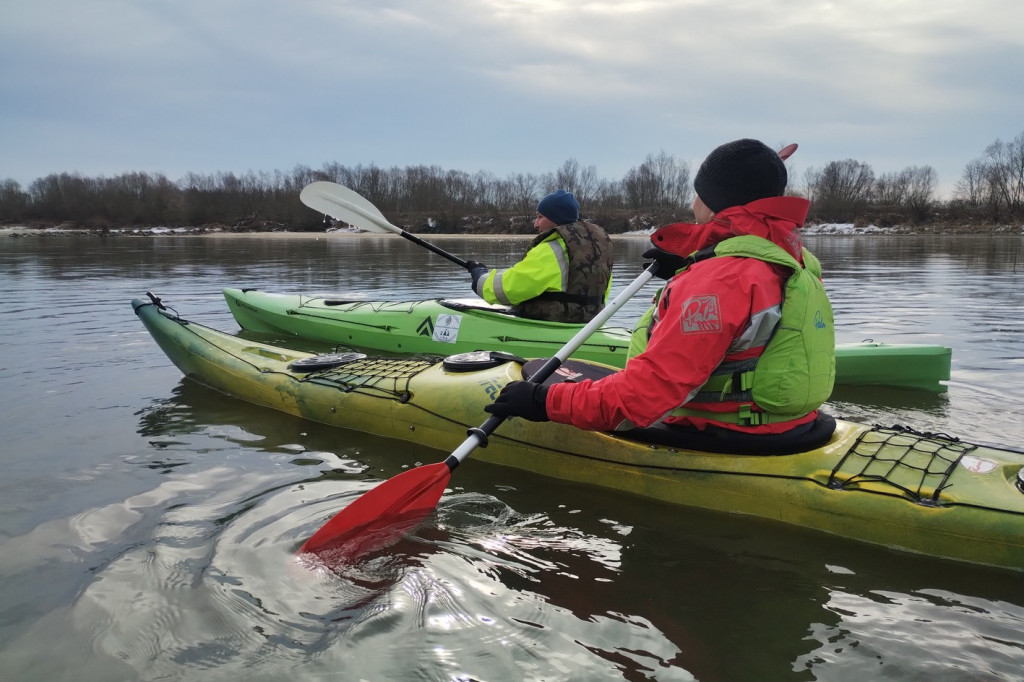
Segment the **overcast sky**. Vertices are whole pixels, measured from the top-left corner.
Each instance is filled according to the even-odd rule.
[[[599,178],[619,179],[648,155],[663,151],[696,167],[715,145],[742,137],[755,137],[776,148],[795,140],[801,147],[790,163],[793,181],[802,185],[806,169],[846,158],[869,163],[878,175],[916,165],[931,165],[938,173],[941,192],[948,191],[990,143],[1024,134],[1024,6],[1017,0],[337,0],[0,0],[0,179],[13,178],[25,188],[36,178],[60,171],[107,177],[130,171],[160,173],[176,181],[187,173],[289,171],[299,164],[318,168],[328,162],[401,167],[419,165],[497,174],[553,172],[569,158],[596,168]]]

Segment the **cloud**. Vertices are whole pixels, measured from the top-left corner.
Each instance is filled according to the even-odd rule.
[[[301,0],[286,3],[263,0],[148,0],[44,0],[5,7],[0,37],[0,173],[24,183],[54,171],[109,175],[134,170],[167,173],[290,169],[296,164],[438,165],[473,172],[549,172],[571,157],[615,179],[659,149],[695,163],[720,142],[743,136],[759,137],[770,144],[802,143],[794,163],[804,168],[847,157],[867,162],[880,174],[911,165],[934,165],[944,187],[952,187],[965,165],[997,138],[1010,139],[1024,130],[1020,63],[1024,63],[1024,19],[1015,2],[996,0],[970,4],[949,0],[750,1],[648,0],[638,2],[529,0]]]

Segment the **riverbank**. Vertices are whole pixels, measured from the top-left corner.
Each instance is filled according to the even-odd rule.
[[[62,226],[40,227],[18,226],[0,226],[0,238],[29,238],[71,236],[108,238],[129,237],[193,236],[224,238],[323,239],[376,237],[380,234],[344,228],[325,231],[239,230],[224,225],[209,225],[196,227],[141,227],[97,229]],[[1002,235],[1024,235],[1024,224],[994,225],[990,224],[910,225],[881,226],[850,223],[822,223],[805,226],[802,231],[804,235],[963,235],[967,236]],[[462,233],[458,234],[430,234],[428,238],[458,238],[491,239],[526,238],[531,234],[495,234]],[[614,238],[644,238],[653,233],[652,229],[610,235]]]

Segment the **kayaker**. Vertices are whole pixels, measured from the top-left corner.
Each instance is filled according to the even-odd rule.
[[[534,228],[540,233],[531,243],[523,259],[507,269],[491,269],[479,262],[470,261],[467,266],[471,276],[473,290],[487,302],[512,306],[516,314],[526,318],[569,323],[587,323],[604,307],[610,288],[613,251],[610,239],[600,226],[580,219],[578,202],[572,193],[560,189],[545,196],[538,204]]]
[[[510,382],[486,410],[494,414],[568,423],[583,429],[610,431],[644,427],[660,422],[707,437],[792,435],[824,431],[826,440],[835,422],[825,415],[817,425],[818,408],[830,395],[834,379],[834,334],[832,310],[820,280],[820,264],[802,245],[800,230],[810,205],[806,199],[784,196],[788,172],[776,152],[757,140],[742,139],[719,146],[704,160],[695,178],[694,224],[676,223],[660,228],[651,236],[655,247],[643,255],[656,261],[658,274],[669,281],[637,328],[636,349],[623,370],[600,379],[543,386],[524,381]]]

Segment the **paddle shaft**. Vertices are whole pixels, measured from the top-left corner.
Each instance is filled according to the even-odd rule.
[[[371,524],[387,523],[389,519],[413,512],[420,513],[435,507],[444,491],[454,469],[478,446],[486,446],[488,437],[507,418],[493,414],[479,427],[469,429],[467,439],[443,461],[411,469],[376,486],[339,512],[300,547],[299,552],[325,552],[354,532]],[[348,188],[330,182],[315,182],[303,189],[300,197],[306,205],[361,228],[379,232],[394,232],[434,251],[465,267],[466,262],[450,255],[392,225],[371,203]],[[655,261],[650,265],[549,359],[540,368],[529,380],[537,383],[543,382],[629,299],[652,278],[659,266]]]
[[[468,261],[446,251],[431,243],[421,239],[410,233],[399,228],[398,234],[406,239],[439,255],[464,268],[468,269]]]
[[[603,325],[654,276],[654,271],[658,267],[657,263],[652,263],[632,282],[610,302],[587,324],[581,329],[528,379],[535,383],[541,383],[551,376],[562,364],[570,356],[599,328]],[[492,414],[480,427],[469,429],[467,439],[446,458],[445,464],[453,471],[473,450],[480,446],[486,447],[487,438],[507,417]]]

